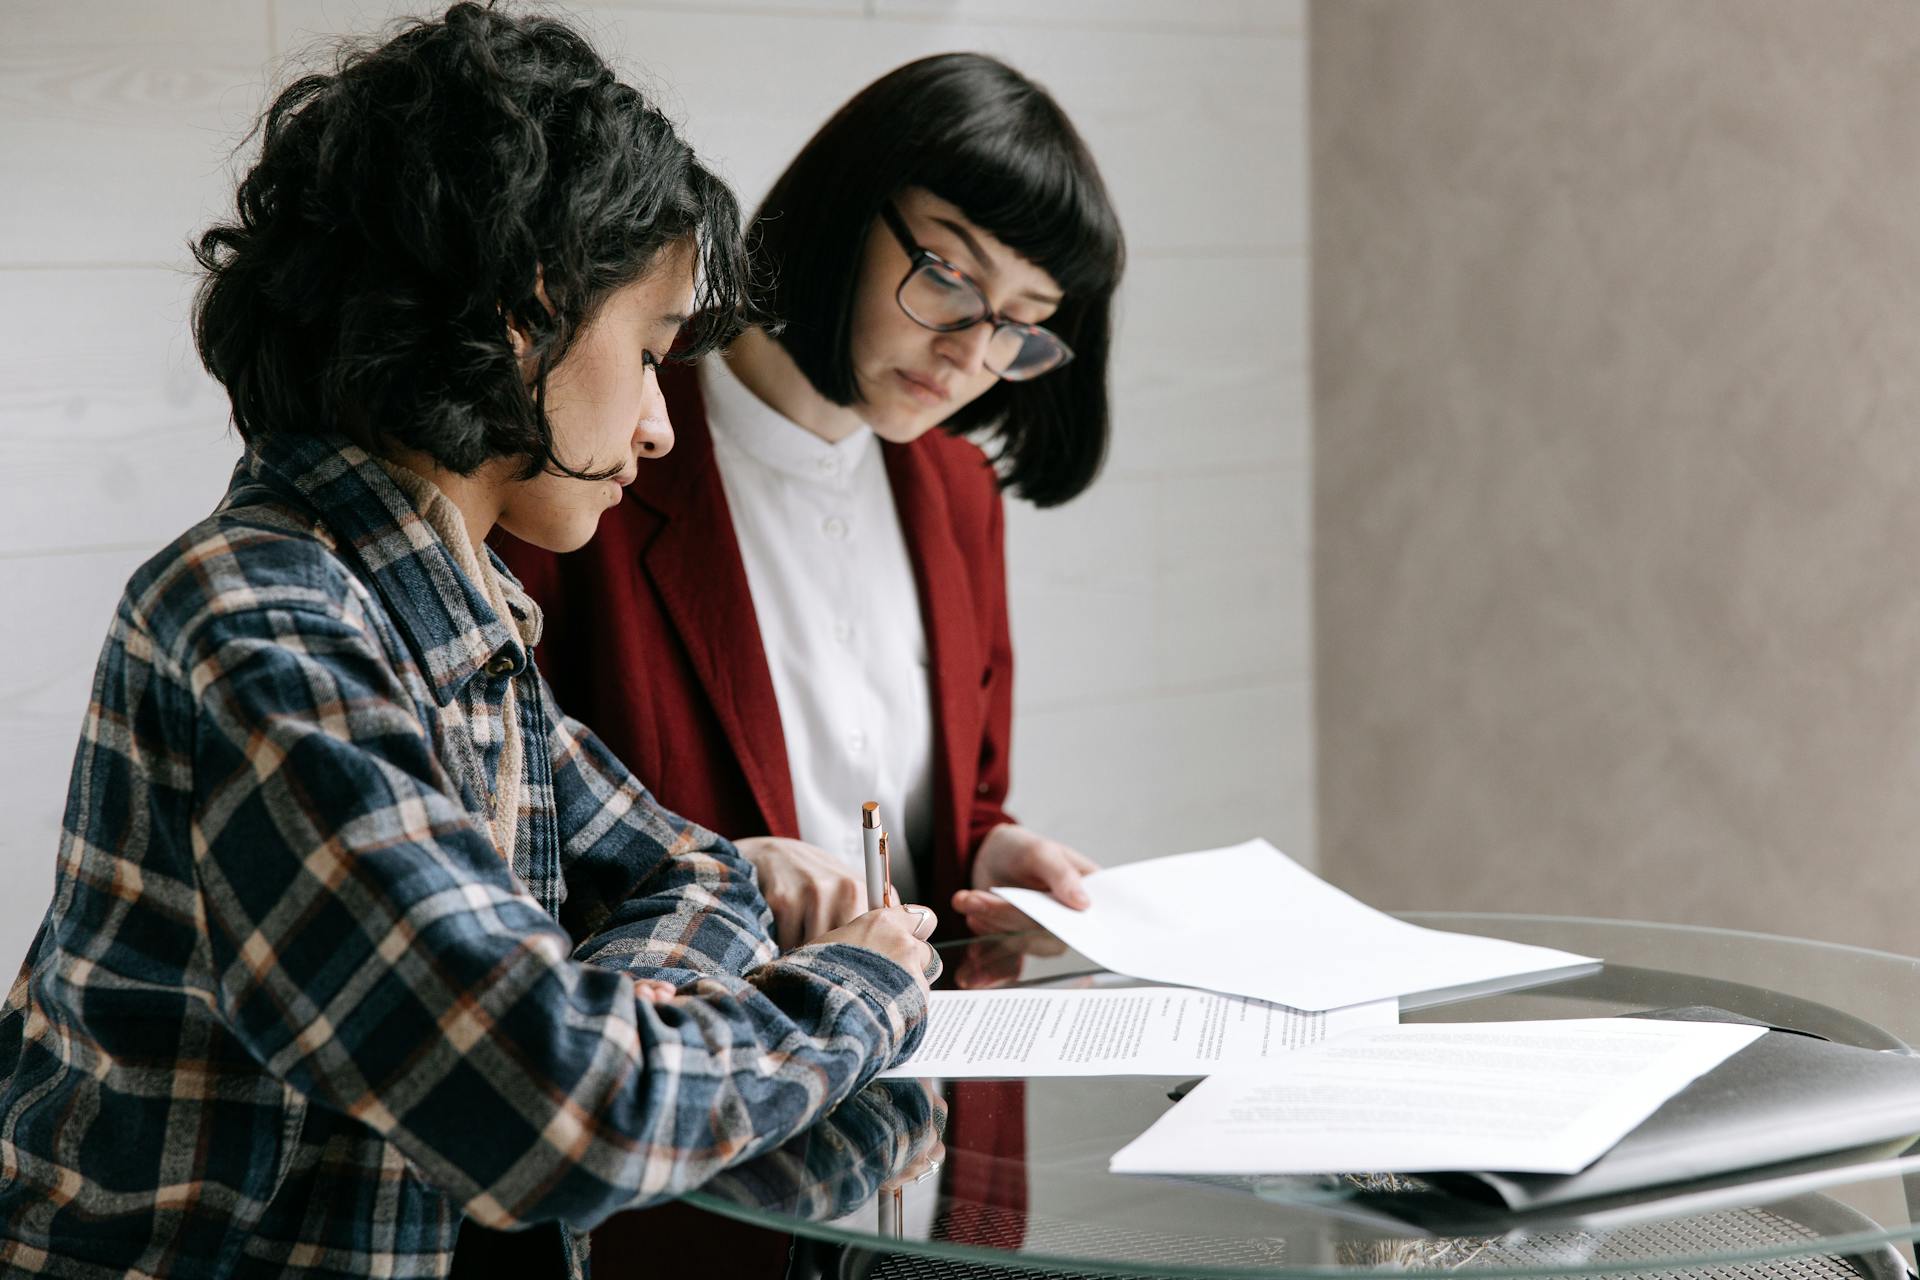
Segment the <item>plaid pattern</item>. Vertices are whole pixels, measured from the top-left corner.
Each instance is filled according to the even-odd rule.
[[[702,1189],[705,1195],[748,1208],[815,1221],[831,1221],[860,1209],[887,1183],[929,1152],[940,1139],[947,1112],[916,1080],[878,1080],[850,1098],[822,1122],[778,1148],[719,1174]]]
[[[585,1274],[581,1231],[617,1209],[670,1196],[800,1131],[917,1041],[925,1007],[912,976],[874,952],[846,946],[806,947],[777,960],[752,872],[725,841],[658,808],[643,787],[578,723],[560,716],[521,642],[377,463],[344,441],[265,444],[241,461],[223,505],[132,577],[106,640],[72,774],[53,902],[0,1015],[0,1268],[57,1276],[443,1276],[462,1214],[492,1228],[561,1221],[572,1275]],[[525,737],[524,782],[510,868],[489,840],[486,816],[508,679]],[[629,975],[666,976],[684,989],[659,1007],[636,999]]]

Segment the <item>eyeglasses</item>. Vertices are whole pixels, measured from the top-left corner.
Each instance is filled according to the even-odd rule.
[[[1057,335],[1040,326],[1012,320],[994,312],[983,290],[971,277],[954,264],[918,245],[900,212],[889,202],[881,207],[882,216],[912,263],[895,294],[902,310],[921,326],[937,332],[960,332],[984,322],[994,325],[983,363],[987,369],[1005,381],[1026,381],[1061,367],[1073,358],[1073,352]]]

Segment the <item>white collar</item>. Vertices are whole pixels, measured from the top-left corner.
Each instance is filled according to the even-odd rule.
[[[875,436],[865,424],[837,443],[829,443],[763,402],[744,384],[721,353],[701,360],[697,366],[710,429],[716,440],[729,444],[770,468],[798,479],[831,488],[847,488],[863,464],[876,453]]]

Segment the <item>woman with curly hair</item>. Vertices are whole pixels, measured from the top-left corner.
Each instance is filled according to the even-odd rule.
[[[667,1197],[807,1126],[918,1040],[932,960],[925,908],[876,910],[780,955],[750,869],[726,841],[664,809],[593,735],[563,715],[531,661],[542,615],[484,546],[495,526],[552,552],[578,548],[643,468],[673,445],[655,374],[690,315],[703,318],[679,353],[705,351],[747,314],[736,204],[663,118],[564,24],[462,4],[285,89],[263,117],[261,154],[239,189],[237,219],[202,236],[195,334],[204,363],[228,390],[245,451],[221,505],[134,574],[107,634],[71,779],[53,901],[0,1014],[0,1263],[10,1272],[70,1276],[447,1275],[463,1220],[517,1234],[552,1269],[584,1270],[579,1232],[622,1207]]]

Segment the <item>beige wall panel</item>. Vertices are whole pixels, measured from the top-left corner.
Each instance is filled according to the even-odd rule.
[[[1384,906],[1516,909],[1710,923],[1911,949],[1920,842],[1920,216],[1920,9],[1847,0],[1592,0],[1343,1],[1312,5],[1316,659],[1322,860],[1338,880]]]

